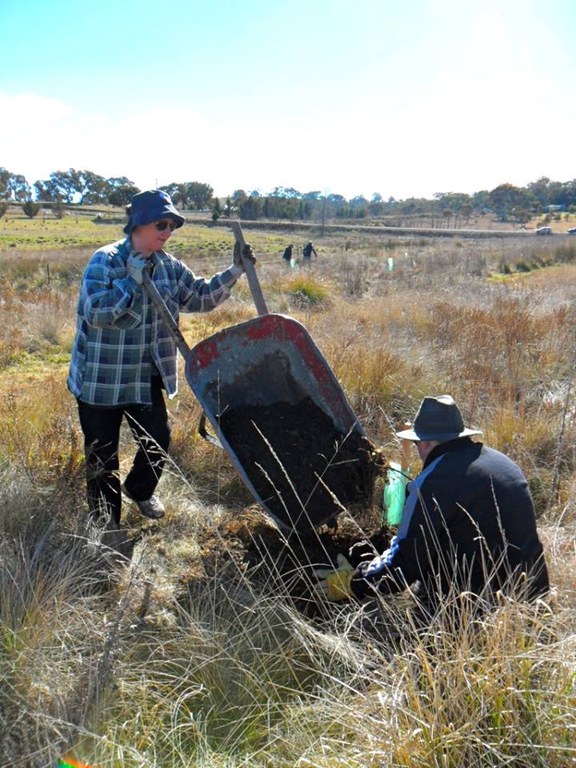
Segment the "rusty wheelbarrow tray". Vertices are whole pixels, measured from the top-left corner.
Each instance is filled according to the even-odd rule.
[[[158,310],[172,329],[185,360],[186,379],[241,478],[254,497],[283,530],[303,532],[334,520],[343,509],[371,498],[376,471],[372,447],[329,365],[303,325],[289,316],[268,313],[252,263],[246,263],[246,271],[259,316],[248,321],[224,329],[189,348],[150,279],[144,282]],[[233,222],[236,238],[243,246],[244,240],[239,222]]]

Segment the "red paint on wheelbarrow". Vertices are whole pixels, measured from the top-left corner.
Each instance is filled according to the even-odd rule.
[[[328,490],[322,502],[318,496],[319,490],[315,488],[316,502],[308,496],[308,510],[296,492],[289,502],[290,488],[282,490],[283,503],[279,504],[273,492],[265,497],[259,489],[262,467],[247,466],[238,454],[239,446],[230,441],[221,427],[221,419],[242,409],[273,409],[279,406],[292,408],[295,415],[299,415],[299,408],[307,408],[306,413],[321,412],[326,424],[343,438],[347,435],[363,436],[363,431],[340,385],[327,362],[303,325],[292,318],[278,314],[267,314],[225,329],[199,343],[191,350],[186,362],[186,378],[222,444],[243,480],[254,496],[282,528],[288,529],[316,527],[333,518],[343,508],[335,506]],[[317,454],[310,443],[305,444],[311,455],[287,455],[280,424],[274,435],[278,452],[282,449],[284,457],[293,465],[294,461],[310,465],[312,473]],[[344,461],[336,470],[340,476],[355,470]],[[298,452],[299,447],[292,434],[293,451]]]

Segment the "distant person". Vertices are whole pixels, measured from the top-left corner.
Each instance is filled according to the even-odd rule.
[[[163,392],[171,399],[178,392],[176,343],[151,302],[143,285],[143,272],[148,273],[177,322],[180,312],[208,312],[229,298],[233,286],[244,271],[242,257],[255,261],[249,245],[241,256],[238,245],[234,250],[233,264],[209,279],[196,276],[186,265],[163,250],[173,231],[186,222],[165,192],[155,189],[136,194],[127,208],[128,220],[124,228],[125,238],[96,250],[83,273],[77,311],[77,324],[67,385],[77,401],[86,457],[87,492],[90,518],[112,530],[119,526],[121,518],[121,491],[135,503],[142,515],[155,520],[165,515],[164,505],[155,492],[162,473],[170,440],[170,426]],[[119,438],[123,417],[127,422],[139,447],[123,484],[119,475]]]
[[[313,244],[310,240],[303,248],[303,263],[309,267],[311,263],[312,254],[317,259],[318,255]]]
[[[291,242],[284,250],[282,258],[286,261],[288,265],[291,265],[293,258],[293,250],[294,246]]]
[[[537,531],[533,503],[526,479],[519,467],[504,454],[470,439],[481,431],[466,428],[457,405],[449,395],[423,398],[412,428],[397,433],[397,437],[414,441],[423,464],[422,472],[407,485],[407,496],[397,534],[384,554],[361,562],[354,568],[340,556],[339,569],[316,571],[329,601],[363,597],[376,592],[397,593],[419,583],[419,596],[425,606],[434,606],[445,595],[463,592],[489,598],[499,591],[534,598],[547,592],[549,585],[547,569]]]

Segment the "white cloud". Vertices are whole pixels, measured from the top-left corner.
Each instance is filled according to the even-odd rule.
[[[47,127],[61,120],[72,112],[72,108],[60,100],[50,98],[33,93],[0,93],[0,111],[4,117],[0,124],[0,136],[3,140],[4,136],[16,135],[23,130],[31,131],[38,127]]]
[[[219,196],[230,194],[237,188],[267,192],[277,185],[292,186],[302,192],[319,189],[349,196],[379,192],[385,197],[429,196],[438,191],[474,192],[506,182],[523,185],[544,175],[563,182],[576,176],[574,169],[566,165],[566,149],[558,137],[571,135],[576,123],[576,109],[558,84],[543,75],[527,78],[511,67],[496,80],[465,72],[449,81],[428,79],[390,100],[385,86],[363,109],[345,110],[340,103],[306,116],[289,113],[280,119],[235,111],[223,121],[186,104],[164,106],[163,110],[134,108],[121,112],[84,112],[64,102],[33,94],[0,94],[0,114],[10,116],[0,122],[0,164],[13,173],[23,174],[30,183],[48,177],[51,172],[70,168],[87,169],[106,177],[125,175],[142,189],[173,182],[198,180],[212,185]]]

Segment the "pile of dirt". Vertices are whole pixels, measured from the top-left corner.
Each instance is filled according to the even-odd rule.
[[[201,558],[204,574],[223,577],[226,572],[232,580],[240,574],[247,575],[253,585],[288,597],[296,608],[309,617],[317,616],[322,609],[323,601],[319,601],[315,592],[317,581],[314,571],[319,568],[335,566],[339,554],[344,555],[354,567],[361,561],[381,553],[389,546],[393,531],[380,524],[379,515],[374,511],[365,514],[360,524],[348,516],[342,516],[334,527],[324,526],[305,535],[295,532],[288,536],[277,528],[260,508],[253,506],[236,515],[227,515],[213,533],[201,542]],[[192,587],[192,581],[186,587]]]
[[[358,505],[369,506],[372,501],[376,479],[383,471],[383,460],[380,453],[360,431],[355,429],[345,434],[339,431],[328,414],[307,397],[296,405],[280,402],[265,406],[243,406],[227,411],[220,416],[220,428],[263,504],[276,520],[300,531],[332,521],[342,511]]]

